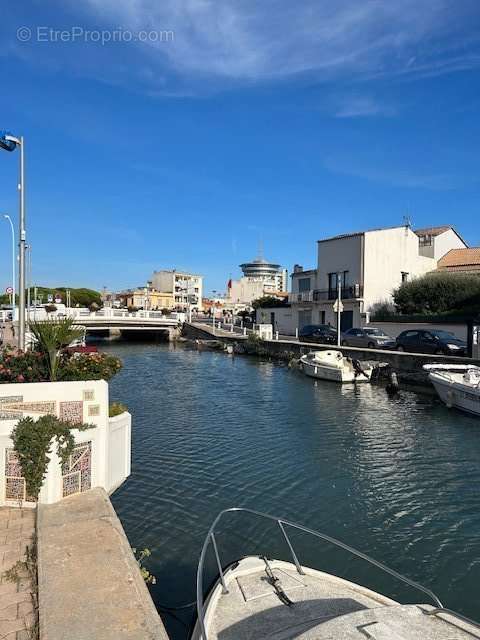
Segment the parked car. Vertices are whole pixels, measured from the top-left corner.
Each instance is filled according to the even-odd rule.
[[[299,340],[303,342],[308,342],[328,344],[337,344],[337,332],[329,325],[305,325],[299,332]]]
[[[396,350],[401,351],[430,354],[439,354],[461,356],[467,356],[467,345],[465,341],[460,339],[450,332],[431,329],[433,330],[407,330],[402,332],[396,339]]]
[[[385,333],[382,329],[373,327],[366,327],[362,328],[352,328],[346,331],[342,335],[342,340],[341,344],[345,346],[364,347],[368,348],[389,349],[395,348],[396,344],[395,339]]]

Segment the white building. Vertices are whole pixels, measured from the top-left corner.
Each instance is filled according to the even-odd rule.
[[[408,226],[399,226],[336,236],[318,241],[318,262],[317,269],[305,271],[297,265],[292,276],[292,289],[289,299],[296,311],[295,319],[299,328],[308,324],[336,324],[336,316],[333,306],[337,297],[338,283],[340,278],[343,305],[342,330],[365,323],[367,314],[376,303],[393,301],[392,292],[403,282],[437,269],[438,260],[452,249],[463,248],[467,246],[451,225],[414,231]]]
[[[257,299],[266,296],[274,296],[283,297],[281,294],[285,295],[288,290],[288,271],[282,268],[279,264],[271,263],[261,258],[257,258],[251,262],[240,264],[243,274],[240,279],[229,281],[226,303],[235,306],[247,306]]]
[[[203,277],[197,274],[193,274],[173,269],[174,270],[162,270],[154,272],[151,279],[152,286],[156,291],[164,293],[172,293],[174,297],[174,307],[187,310],[189,305],[199,310],[202,310],[203,282]]]

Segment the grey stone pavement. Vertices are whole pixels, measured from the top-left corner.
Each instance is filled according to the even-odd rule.
[[[21,569],[16,580],[10,581],[5,576],[5,572],[12,568],[19,561],[24,561],[26,548],[32,542],[35,529],[35,510],[5,507],[1,507],[0,512],[0,640],[30,640],[32,636],[30,630],[34,625],[36,617],[32,596],[33,586],[26,570]]]

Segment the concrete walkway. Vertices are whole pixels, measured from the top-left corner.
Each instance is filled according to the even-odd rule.
[[[33,539],[35,527],[35,510],[3,507],[0,511],[0,640],[30,640],[31,636],[30,631],[36,619],[32,597],[32,584],[27,571],[23,568],[17,569],[17,579],[11,581],[6,578],[5,572],[11,569],[20,561],[24,561],[26,547],[31,545]]]
[[[120,522],[105,491],[99,488],[68,497],[57,503],[49,505],[39,505],[38,522],[38,568],[40,627],[40,640],[168,640],[168,637],[148,591]]]

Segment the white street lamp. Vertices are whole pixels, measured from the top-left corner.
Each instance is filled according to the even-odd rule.
[[[20,212],[19,219],[19,319],[18,348],[24,351],[25,347],[25,255],[26,234],[25,221],[25,190],[24,167],[24,137],[18,138],[9,134],[3,133],[0,137],[0,148],[7,151],[14,151],[18,145],[20,149],[19,176],[18,191],[19,189],[19,208]]]
[[[4,214],[4,218],[9,222],[11,230],[12,242],[12,319],[14,322],[15,318],[16,301],[15,299],[16,295],[15,278],[15,236],[13,223],[9,215]]]

